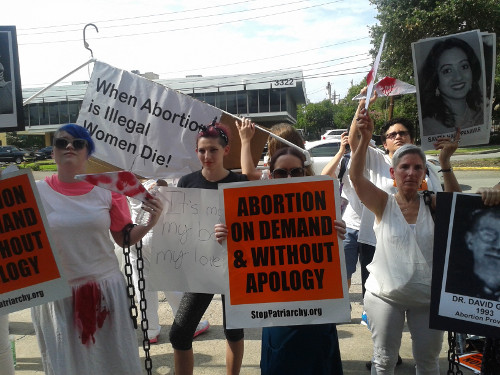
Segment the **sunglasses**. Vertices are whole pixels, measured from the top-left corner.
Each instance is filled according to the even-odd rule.
[[[288,176],[293,177],[303,177],[304,175],[304,169],[300,167],[298,168],[294,168],[290,170],[283,169],[279,168],[280,169],[275,169],[272,173],[272,177],[276,179],[283,178],[288,178]]]
[[[67,148],[67,147],[70,142],[75,150],[80,150],[87,147],[88,143],[85,139],[76,138],[72,140],[69,140],[65,138],[56,138],[54,141],[54,146],[59,149],[63,150]]]
[[[396,132],[392,132],[385,135],[386,138],[389,139],[395,139],[397,136],[398,135],[401,137],[405,137],[409,135],[409,131],[398,131]]]

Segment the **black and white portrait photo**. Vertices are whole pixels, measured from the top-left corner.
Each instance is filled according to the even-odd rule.
[[[22,104],[22,93],[20,77],[16,30],[14,26],[0,26],[0,131],[11,131],[24,130],[24,116]]]
[[[435,233],[431,305],[431,328],[500,337],[500,206],[484,207],[480,194],[438,193],[438,202]]]
[[[449,260],[445,292],[490,300],[500,302],[500,206],[486,208],[467,205],[468,210],[460,218],[460,222],[455,222]],[[457,209],[454,214],[457,216]]]
[[[412,44],[415,77],[417,90],[417,99],[422,139],[422,146],[427,149],[426,145],[433,143],[439,135],[453,136],[458,127],[462,130],[462,145],[478,144],[488,142],[489,138],[489,132],[486,108],[487,100],[483,40],[480,32],[476,30],[437,38],[426,39]]]

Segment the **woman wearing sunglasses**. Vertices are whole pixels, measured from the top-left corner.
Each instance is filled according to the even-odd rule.
[[[229,154],[229,139],[227,130],[214,122],[211,126],[201,126],[197,138],[196,153],[203,169],[181,177],[176,187],[188,188],[217,189],[219,183],[227,183],[247,180],[246,175],[239,175],[224,168],[223,162],[225,156]],[[192,347],[193,337],[197,326],[213,298],[213,294],[195,293],[186,292],[183,296],[181,302],[170,331],[170,341],[174,349],[175,375],[193,375],[194,361],[194,356]],[[243,329],[228,329],[224,329],[226,340],[226,374],[237,375],[240,371],[244,349],[244,334]],[[222,295],[223,309],[224,307],[224,299]]]
[[[339,375],[343,374],[336,324],[319,324],[317,325],[307,325],[272,327],[267,327],[262,329],[261,371],[262,375],[299,374],[304,375]],[[269,166],[272,179],[279,179],[299,177],[305,177],[305,157],[300,151],[292,147],[285,147],[278,150],[272,155]],[[221,242],[227,238],[228,231],[226,224],[216,224],[216,238]],[[345,232],[345,223],[340,220],[335,220],[335,227],[341,242],[344,238]]]
[[[150,221],[145,225],[131,226],[132,221],[125,196],[95,186],[75,179],[75,175],[85,173],[88,159],[94,150],[94,144],[86,128],[73,124],[67,124],[58,129],[54,136],[53,157],[58,167],[58,172],[42,181],[36,181],[52,235],[54,247],[60,258],[63,272],[66,277],[72,292],[72,296],[32,308],[32,317],[39,344],[45,374],[95,374],[99,375],[120,374],[136,375],[143,373],[139,356],[136,333],[130,317],[125,279],[120,270],[111,238],[121,246],[124,242],[124,230],[128,230],[131,244],[136,243],[153,227],[160,217],[163,207],[162,202],[154,197],[143,205],[145,210],[150,213]]]

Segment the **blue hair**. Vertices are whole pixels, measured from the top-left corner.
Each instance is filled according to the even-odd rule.
[[[88,156],[94,153],[95,149],[95,145],[92,139],[88,130],[81,126],[74,124],[70,123],[62,126],[55,132],[54,137],[55,139],[59,133],[64,131],[71,135],[72,137],[77,138],[85,139],[88,144]]]

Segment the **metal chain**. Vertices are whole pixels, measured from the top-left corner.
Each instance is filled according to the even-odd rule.
[[[132,267],[130,259],[130,232],[134,225],[129,223],[123,230],[123,236],[124,234],[123,243],[123,252],[125,260],[124,270],[127,282],[127,294],[130,300],[130,316],[133,322],[134,328],[137,329],[137,318],[138,314],[137,309],[135,302],[135,289],[133,285],[132,276]]]
[[[448,346],[449,344],[448,353],[448,359],[449,367],[447,373],[447,375],[463,375],[463,373],[460,369],[459,366],[460,362],[459,358],[456,353],[456,333],[454,332],[448,331]]]
[[[149,323],[147,317],[147,303],[145,295],[145,281],[143,272],[144,266],[144,261],[142,251],[142,239],[135,245],[137,252],[137,259],[138,281],[138,285],[140,296],[140,300],[139,304],[141,313],[141,326],[143,333],[143,349],[145,353],[145,368],[147,371],[148,375],[152,375],[152,360],[150,356],[150,341],[148,335]]]
[[[136,244],[137,254],[138,284],[140,293],[141,327],[143,334],[143,347],[145,354],[145,368],[148,375],[152,375],[152,360],[150,356],[150,341],[148,337],[148,329],[149,327],[146,313],[147,305],[145,297],[145,280],[143,274],[144,265],[142,251],[142,239]],[[135,224],[128,224],[123,230],[124,235],[123,246],[123,250],[125,261],[124,267],[127,283],[127,294],[130,300],[130,315],[134,325],[135,329],[137,329],[137,315],[138,317],[137,307],[135,303],[135,290],[132,278],[132,265],[130,259],[130,232],[134,225]]]

